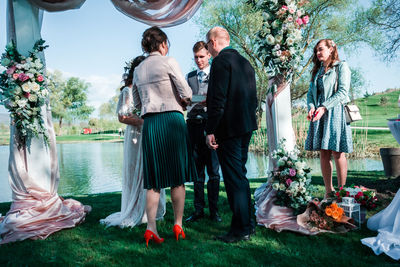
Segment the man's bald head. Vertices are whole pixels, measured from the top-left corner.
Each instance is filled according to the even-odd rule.
[[[208,49],[212,55],[214,57],[219,54],[220,51],[224,48],[230,45],[230,37],[228,31],[221,27],[218,26],[214,27],[207,33],[206,37]]]

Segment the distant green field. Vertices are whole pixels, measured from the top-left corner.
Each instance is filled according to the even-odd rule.
[[[387,127],[387,119],[397,118],[397,115],[400,114],[400,109],[398,106],[398,101],[400,93],[400,89],[397,89],[391,92],[386,92],[373,95],[366,98],[362,98],[355,101],[359,108],[363,117],[363,120],[352,124],[354,126],[382,127]],[[386,105],[381,105],[380,102],[382,97],[387,97],[388,101]]]

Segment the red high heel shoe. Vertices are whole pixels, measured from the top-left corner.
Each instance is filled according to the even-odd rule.
[[[164,238],[161,238],[159,237],[150,230],[146,230],[144,236],[144,237],[146,241],[146,247],[148,247],[149,240],[153,240],[155,243],[160,244],[164,242]]]
[[[181,235],[183,240],[184,238],[185,240],[185,234],[182,228],[182,227],[177,224],[175,224],[173,228],[173,231],[175,235],[177,242],[179,239],[179,235]]]

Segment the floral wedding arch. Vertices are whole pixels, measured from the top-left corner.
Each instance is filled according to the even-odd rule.
[[[41,135],[31,138],[29,145],[21,144],[18,131],[15,125],[10,126],[9,180],[12,191],[12,203],[9,211],[5,216],[0,218],[0,244],[27,239],[42,239],[59,230],[73,227],[83,221],[90,208],[73,199],[64,199],[57,195],[58,184],[60,177],[58,166],[55,137],[49,105],[45,103],[38,111],[43,119],[43,126],[48,135]],[[72,9],[78,9],[84,4],[85,0],[7,0],[7,42],[13,42],[16,50],[24,59],[32,55],[32,49],[41,37],[41,30],[43,15],[43,11],[56,12]],[[184,23],[192,17],[201,5],[202,0],[115,0],[111,0],[117,10],[130,17],[143,23],[164,27],[168,27]],[[35,56],[45,65],[45,59],[43,51],[38,51]]]

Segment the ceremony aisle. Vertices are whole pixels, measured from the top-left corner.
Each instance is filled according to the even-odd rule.
[[[152,244],[146,249],[143,237],[145,225],[141,225],[132,229],[121,229],[117,227],[106,228],[97,222],[107,215],[120,209],[121,193],[111,193],[83,196],[73,196],[78,200],[92,206],[94,210],[88,216],[85,223],[77,228],[59,232],[52,235],[45,240],[29,240],[3,245],[0,251],[0,265],[26,265],[33,266],[51,264],[74,266],[79,265],[101,265],[105,266],[118,265],[164,265],[169,266],[198,265],[226,266],[230,265],[253,266],[269,265],[282,266],[295,265],[308,266],[326,265],[334,261],[336,265],[348,266],[349,262],[354,266],[390,266],[398,263],[385,255],[375,256],[368,247],[362,245],[359,240],[376,234],[363,226],[361,230],[351,231],[345,234],[321,234],[317,236],[306,236],[286,231],[279,233],[261,226],[256,228],[256,233],[249,242],[230,244],[212,240],[213,236],[222,233],[229,223],[230,213],[223,183],[221,183],[221,196],[220,208],[223,219],[222,224],[214,223],[206,219],[189,225],[184,225],[187,238],[178,242],[174,238],[170,228],[173,218],[171,202],[167,198],[167,212],[164,221],[159,223],[159,234],[167,240],[162,245]],[[390,191],[395,193],[400,185],[398,180],[385,180],[383,172],[349,172],[349,183],[362,184],[370,188],[377,186],[378,192]],[[187,206],[185,213],[189,215],[192,211],[193,193],[193,187],[189,185],[187,189]],[[318,186],[318,197],[322,197],[323,184],[322,177],[315,176],[312,183]],[[372,213],[377,212],[390,202],[394,194],[379,194],[384,204]],[[250,179],[252,192],[263,183],[266,179]],[[0,203],[0,213],[4,213],[8,210],[10,203]]]

